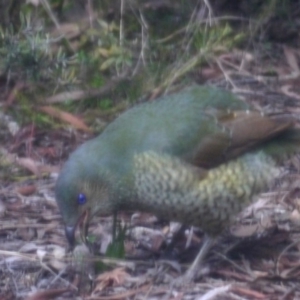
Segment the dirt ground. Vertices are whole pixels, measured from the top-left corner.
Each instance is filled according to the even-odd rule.
[[[0,184],[0,299],[6,300],[15,299],[37,300],[42,299],[194,299],[200,300],[217,299],[300,299],[300,240],[299,159],[297,155],[287,160],[283,168],[283,176],[275,183],[270,191],[259,196],[252,205],[242,212],[230,229],[222,235],[213,250],[208,256],[198,281],[193,284],[179,288],[171,284],[186,268],[196,254],[201,244],[203,236],[200,230],[188,228],[178,241],[172,253],[167,256],[164,252],[164,246],[171,238],[179,225],[159,220],[152,216],[135,212],[118,214],[122,225],[127,224],[125,248],[126,252],[126,259],[120,260],[92,254],[84,245],[78,245],[72,253],[68,253],[62,220],[55,201],[54,192],[55,181],[61,166],[70,152],[90,136],[73,130],[47,131],[28,126],[12,138],[10,133],[3,129],[1,133],[1,159],[2,173],[9,172],[9,176],[5,177]],[[225,88],[229,88],[239,95],[258,109],[266,111],[285,111],[293,114],[300,120],[300,104],[299,75],[293,76],[295,67],[287,55],[278,64],[278,77],[270,79],[260,75],[254,76],[246,72],[226,73],[209,83]],[[90,230],[97,240],[93,253],[103,253],[111,240],[112,217],[94,219]],[[259,74],[257,65],[251,74]]]

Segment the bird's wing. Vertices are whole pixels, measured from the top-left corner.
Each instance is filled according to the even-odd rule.
[[[208,135],[200,140],[198,145],[195,146],[192,164],[193,162],[194,165],[207,168],[216,166],[236,157],[273,138],[285,131],[293,125],[293,120],[290,115],[280,114],[265,115],[257,111],[239,111],[219,112],[215,111],[211,114],[212,122],[216,122],[219,128],[215,133]]]

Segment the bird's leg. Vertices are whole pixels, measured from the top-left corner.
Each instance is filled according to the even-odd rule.
[[[186,272],[180,279],[181,282],[185,283],[189,283],[196,279],[197,274],[203,260],[209,251],[215,243],[215,239],[205,235],[203,244],[199,252],[194,260],[192,264]]]

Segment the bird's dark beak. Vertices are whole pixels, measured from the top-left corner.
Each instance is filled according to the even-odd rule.
[[[81,240],[85,243],[84,244],[88,245],[87,237],[88,233],[89,223],[89,218],[90,214],[89,210],[86,210],[83,215],[82,217],[82,221],[79,224]]]
[[[81,239],[86,245],[87,243],[86,236],[87,236],[89,224],[89,212],[87,209],[81,216],[77,222],[75,226],[65,226],[65,234],[69,244],[69,251],[73,250],[73,249],[75,245],[75,233],[77,226],[79,226]]]
[[[75,243],[75,234],[76,226],[65,226],[65,231],[66,237],[68,241],[70,249],[71,251],[74,247]]]

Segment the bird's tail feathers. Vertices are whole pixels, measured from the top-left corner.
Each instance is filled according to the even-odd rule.
[[[298,151],[300,154],[300,129],[298,128],[292,128],[285,131],[270,141],[266,142],[265,146],[263,148],[265,153],[269,154],[271,156],[275,159],[279,161],[283,161],[284,160],[288,157],[297,153]]]

